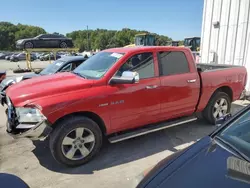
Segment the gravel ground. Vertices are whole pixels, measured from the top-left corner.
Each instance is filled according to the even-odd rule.
[[[0,70],[12,70],[18,68],[18,64],[20,67],[21,68],[27,68],[26,61],[12,62],[5,60],[0,60]],[[49,61],[44,61],[36,60],[32,62],[32,67],[35,68],[45,68],[49,63]]]
[[[32,187],[41,187],[46,188],[50,187],[61,188],[66,188],[72,186],[77,188],[80,187],[99,187],[106,188],[117,187],[121,188],[130,187],[134,177],[149,167],[176,151],[192,144],[202,137],[208,134],[216,128],[208,124],[202,120],[199,121],[153,133],[115,144],[106,143],[97,157],[86,165],[75,168],[66,168],[56,163],[50,154],[47,141],[41,142],[33,142],[26,138],[14,140],[5,133],[5,126],[6,118],[4,112],[4,108],[0,106],[0,172],[5,172],[14,174],[20,177]],[[247,103],[243,101],[238,101],[233,104],[233,113],[242,108]]]

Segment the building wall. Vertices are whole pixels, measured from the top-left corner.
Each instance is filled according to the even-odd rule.
[[[243,65],[247,68],[249,75],[250,73],[250,10],[250,0],[204,0],[203,18],[201,38],[201,54],[200,63],[215,63],[222,64]],[[248,77],[247,88],[250,92],[250,74]]]

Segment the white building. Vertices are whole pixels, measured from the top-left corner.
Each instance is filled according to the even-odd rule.
[[[203,18],[201,40],[201,54],[200,63],[216,63],[221,64],[244,65],[247,69],[249,74],[246,89],[250,91],[250,23],[250,0],[204,0]]]

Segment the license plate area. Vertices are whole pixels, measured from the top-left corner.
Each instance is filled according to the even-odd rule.
[[[17,124],[14,111],[13,110],[10,106],[9,108],[7,108],[5,112],[7,117],[7,126],[6,124],[7,128],[7,132],[13,132],[13,131],[15,128]]]

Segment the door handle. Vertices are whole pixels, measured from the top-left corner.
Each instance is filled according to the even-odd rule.
[[[146,86],[146,89],[154,89],[158,87],[158,85],[149,85],[151,86]]]
[[[188,83],[192,83],[196,82],[196,79],[190,79],[192,80],[187,80]]]

